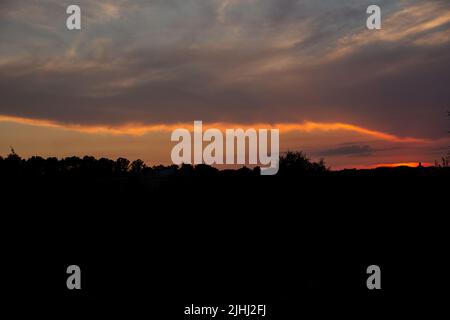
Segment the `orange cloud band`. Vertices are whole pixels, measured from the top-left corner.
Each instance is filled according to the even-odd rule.
[[[354,132],[374,137],[383,140],[394,142],[412,143],[419,142],[425,142],[428,140],[408,137],[400,137],[390,134],[365,128],[351,124],[342,123],[338,122],[334,123],[327,123],[306,121],[302,123],[280,123],[276,124],[258,123],[249,124],[227,123],[220,122],[205,124],[202,126],[206,129],[211,128],[216,128],[224,131],[226,128],[240,128],[245,129],[254,128],[279,129],[281,133],[296,131],[303,132],[307,132],[322,131],[326,132],[331,131],[347,131]],[[0,121],[53,128],[96,134],[131,135],[142,135],[153,132],[170,132],[178,128],[193,129],[193,123],[156,124],[148,125],[133,123],[115,126],[97,125],[87,125],[67,124],[49,120],[37,119],[0,115]]]

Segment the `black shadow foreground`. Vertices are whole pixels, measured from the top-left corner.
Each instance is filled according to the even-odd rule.
[[[0,161],[2,205],[2,290],[5,304],[19,313],[44,311],[63,319],[70,315],[109,317],[116,314],[129,320],[143,315],[151,319],[197,319],[183,316],[184,307],[192,305],[267,304],[268,319],[321,318],[344,315],[356,319],[424,313],[428,317],[445,305],[446,296],[441,293],[448,283],[448,230],[449,168],[382,168],[371,170],[330,171],[321,163],[311,163],[296,153],[285,159],[277,176],[259,176],[258,168],[222,171],[206,166],[158,167],[148,168],[138,161],[85,158],[47,159],[36,157],[24,160],[13,154]],[[66,267],[72,264],[80,265],[82,272],[82,291],[69,291],[66,287]],[[380,266],[382,290],[370,292],[366,286],[366,268],[373,264]]]

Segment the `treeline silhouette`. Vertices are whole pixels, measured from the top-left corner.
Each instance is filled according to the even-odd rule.
[[[55,157],[44,158],[39,156],[34,156],[27,159],[22,158],[12,150],[10,154],[4,158],[0,156],[0,173],[4,178],[8,177],[21,178],[49,178],[53,177],[66,178],[84,177],[95,178],[111,178],[142,177],[149,178],[153,177],[186,176],[192,177],[197,176],[260,176],[260,168],[256,167],[252,168],[244,167],[237,169],[228,169],[220,170],[216,168],[205,164],[193,165],[188,164],[163,166],[165,165],[148,166],[140,159],[132,161],[124,158],[119,158],[115,160],[104,158],[97,159],[91,156],[85,156],[81,158],[75,156],[59,159]],[[330,171],[323,160],[316,162],[311,161],[303,152],[287,152],[281,156],[279,174],[287,174],[320,175]]]
[[[0,156],[0,176],[4,179],[44,179],[48,178],[67,179],[143,179],[181,177],[185,178],[206,177],[243,177],[260,176],[260,167],[249,168],[244,166],[238,169],[219,169],[205,164],[193,165],[188,164],[176,165],[167,165],[148,166],[140,159],[132,161],[125,158],[119,158],[115,160],[104,158],[97,159],[91,156],[78,157],[74,156],[60,159],[53,157],[45,158],[38,156],[34,156],[27,159],[22,158],[12,149],[11,153],[4,158]],[[387,176],[448,175],[449,168],[442,165],[427,168],[420,166],[416,168],[407,167],[364,169],[359,170],[353,169],[348,169],[337,171],[333,171],[328,167],[323,159],[317,162],[311,161],[304,152],[288,151],[280,156],[279,170],[277,176],[285,178],[292,177],[313,177],[336,176],[340,177],[361,176]]]
[[[89,206],[96,205],[105,209],[105,205],[109,205],[109,211],[115,211],[119,204],[128,210],[133,205],[138,212],[149,201],[163,208],[168,203],[183,208],[183,204],[192,204],[198,201],[206,201],[215,207],[218,195],[230,197],[229,205],[236,205],[241,201],[247,202],[251,209],[255,207],[254,201],[264,201],[266,192],[270,197],[289,202],[295,199],[312,204],[319,203],[325,199],[345,199],[351,203],[357,199],[361,201],[369,201],[370,196],[382,192],[408,197],[413,194],[420,197],[428,193],[435,194],[449,187],[450,167],[405,167],[358,170],[354,169],[335,171],[329,169],[323,160],[316,162],[312,161],[302,152],[290,151],[283,154],[280,158],[279,170],[276,176],[261,176],[259,167],[252,168],[220,169],[203,164],[194,166],[190,164],[148,166],[141,160],[130,161],[124,158],[113,160],[105,158],[97,159],[91,156],[58,159],[54,157],[46,158],[35,156],[24,159],[13,151],[4,158],[0,157],[0,194],[19,203],[24,200],[37,202],[50,198],[47,203],[53,203],[58,198],[58,202],[84,203]]]

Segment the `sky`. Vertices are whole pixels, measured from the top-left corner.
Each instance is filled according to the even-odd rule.
[[[226,128],[280,128],[281,151],[302,150],[313,160],[324,158],[332,168],[359,168],[398,163],[433,163],[444,155],[450,144],[447,112],[450,108],[450,2],[446,0],[340,0],[106,0],[86,1],[42,0],[1,0],[0,5],[0,155],[8,155],[11,145],[23,158],[35,155],[61,157],[86,154],[100,157],[142,159],[149,165],[170,164],[170,133],[175,127],[192,128],[194,119],[213,127]],[[82,15],[82,30],[69,31],[66,27],[66,7],[72,4],[80,5]],[[382,30],[366,29],[367,7],[374,3],[382,9]]]

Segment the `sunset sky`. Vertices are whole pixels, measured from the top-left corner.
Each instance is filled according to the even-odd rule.
[[[372,166],[397,163],[432,163],[446,154],[450,141],[448,132],[450,125],[446,111],[450,109],[450,0],[385,0],[138,0],[61,1],[1,0],[0,8],[0,156],[8,155],[11,145],[22,158],[34,155],[61,157],[86,154],[100,157],[142,159],[148,164],[170,164],[170,132],[177,127],[192,128],[194,120],[202,120],[207,126],[223,128],[279,128],[281,132],[281,150],[304,150],[313,161],[323,157],[333,169]],[[82,11],[82,31],[69,31],[66,27],[66,6],[78,4]],[[366,8],[373,3],[382,8],[382,30],[368,30]]]

